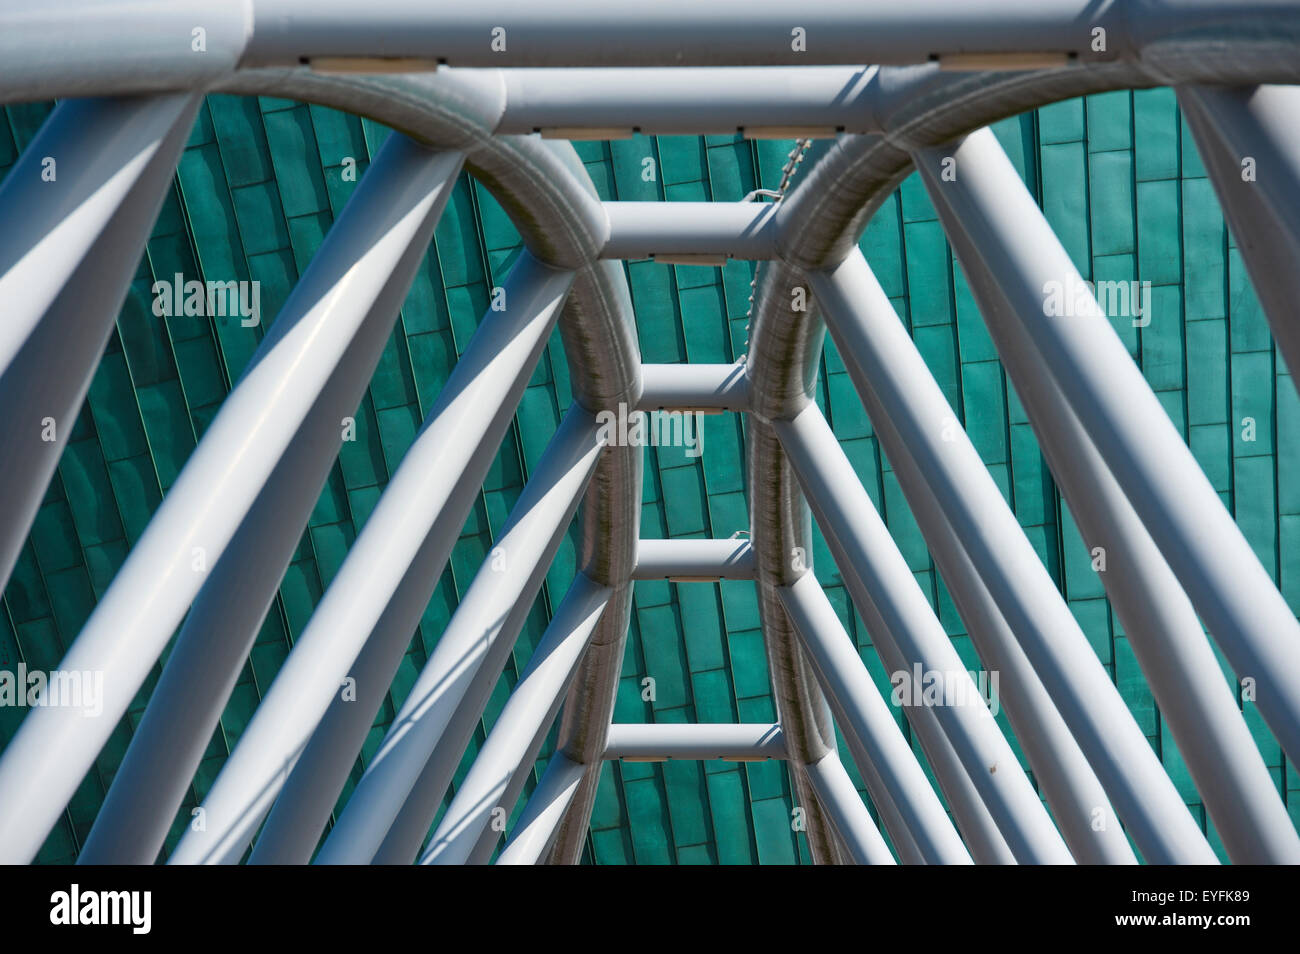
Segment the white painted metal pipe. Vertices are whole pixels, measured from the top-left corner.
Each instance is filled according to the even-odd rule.
[[[0,845],[34,853],[44,834],[75,789],[148,674],[194,598],[265,485],[372,310],[392,304],[390,276],[403,258],[413,255],[412,242],[444,199],[450,168],[458,168],[459,157],[416,148],[394,167],[411,174],[376,183],[373,201],[349,205],[336,224],[340,238],[322,247],[211,424],[62,663],[63,668],[105,672],[103,718],[88,721],[66,707],[37,709],[0,759],[0,805],[7,806],[0,824]],[[5,831],[9,824],[17,826],[11,839]]]
[[[1054,700],[1149,863],[1214,863],[1217,859],[1023,532],[859,250],[855,250],[838,267],[809,275],[838,350],[860,389],[868,388],[911,449],[968,554],[988,573],[984,580]],[[859,518],[862,506],[846,509],[845,518]],[[838,523],[829,531],[848,530],[851,522]],[[832,484],[823,474],[800,474]],[[861,545],[846,531],[844,544]]]
[[[758,761],[786,758],[784,739],[778,724],[621,724],[617,723],[610,726],[604,756],[605,760],[662,761],[673,759],[699,760]]]
[[[995,274],[1006,277],[1003,290],[1016,317],[1175,574],[1210,632],[1240,676],[1256,680],[1258,707],[1290,757],[1300,757],[1300,624],[1260,562],[1092,295],[1075,296],[1070,315],[1045,317],[1051,281],[1063,288],[1079,288],[1082,278],[1041,213],[1029,216],[1008,185],[1021,181],[991,133],[972,135],[954,148],[959,188],[946,190],[951,207]]]
[[[456,709],[429,759],[393,821],[373,859],[373,864],[396,865],[412,865],[417,858],[443,805],[443,800],[453,777],[463,760],[467,746],[480,724],[484,706],[464,704]],[[504,667],[504,655],[498,668],[495,658],[483,666],[470,691],[475,698],[486,698],[494,689],[497,680],[487,678],[489,670]]]
[[[643,390],[638,409],[645,411],[663,410],[702,411],[743,411],[748,409],[749,391],[743,361],[732,364],[643,364]]]
[[[845,733],[845,739],[852,758],[858,770],[901,864],[912,865],[926,864],[926,860],[895,804],[880,774],[871,763],[862,745],[855,737]],[[962,863],[968,864],[971,860],[969,853]],[[848,720],[840,720],[843,725]]]
[[[1163,0],[1158,4],[1097,4],[1082,0],[999,0],[972,5],[962,0],[924,0],[901,7],[836,0],[793,11],[779,0],[746,3],[742,16],[684,0],[665,0],[651,8],[611,8],[594,0],[572,0],[540,10],[523,0],[500,0],[467,8],[431,7],[416,0],[378,0],[357,8],[342,0],[249,0],[215,5],[205,0],[52,0],[7,22],[0,36],[0,101],[205,87],[235,72],[263,66],[296,69],[305,62],[320,73],[429,73],[444,67],[670,68],[859,66],[864,63],[910,65],[934,61],[955,70],[1020,70],[1150,59],[1153,75],[1184,46],[1213,40],[1295,36],[1300,8],[1293,0]],[[750,122],[766,134],[779,135],[785,119],[799,119],[795,100],[778,89],[768,110],[752,107],[735,80],[718,79],[699,88],[717,87],[722,101],[739,105],[738,123],[721,114],[708,126],[690,106],[645,112],[649,132],[731,132]],[[573,121],[590,132],[598,118],[620,134],[641,125],[640,113],[620,116],[608,108],[589,118],[575,116],[564,90],[556,97],[530,101],[510,115],[509,131],[570,131],[548,123]],[[820,82],[809,89],[809,119],[821,124],[838,116]],[[666,96],[670,105],[681,103],[689,86],[681,84]],[[537,124],[528,116],[541,105],[543,109]]]
[[[881,447],[886,450],[896,476],[986,670],[999,673],[998,698],[1051,810],[1056,824],[1077,862],[1085,864],[1136,864],[1136,858],[1102,786],[965,551],[892,424],[874,405],[873,393],[864,390],[863,399]],[[972,836],[971,827],[959,817],[959,824],[970,843]],[[960,801],[949,798],[956,814]]]
[[[72,96],[98,96],[170,90],[202,90],[237,67],[252,29],[251,1],[214,3],[209,0],[130,0],[126,3],[101,0],[51,0],[21,9],[9,4],[0,16],[0,102],[29,102]]]
[[[553,70],[512,69],[499,72],[506,87],[506,107],[496,130],[498,135],[537,132],[569,138],[589,138],[595,134],[700,135],[740,130],[748,135],[833,135],[838,131],[861,133],[878,129],[868,91],[872,69],[855,66],[761,68],[725,67],[664,70],[610,68]],[[449,70],[461,75],[472,70]]]
[[[338,452],[346,419],[354,414],[392,332],[401,305],[462,165],[459,154],[436,153],[399,135],[384,144],[350,202],[381,207],[427,194],[431,202],[419,201],[424,216],[403,250],[394,248],[389,282],[374,288],[375,299],[353,301],[361,320],[353,326],[347,316],[338,316],[355,334],[200,592],[167,659],[166,665],[80,856],[80,863],[153,863],[220,718]],[[328,263],[338,245],[367,245],[375,238],[358,229],[356,214],[345,213],[329,232],[317,260]],[[402,183],[419,183],[422,191],[407,195]]]
[[[443,708],[464,707],[478,719],[506,661],[584,491],[600,450],[593,416],[576,405],[571,408],[526,483],[491,552],[465,594],[393,725],[402,725],[431,694]],[[410,617],[427,604],[435,574],[417,573],[411,579],[421,590],[408,612],[386,611],[351,670],[358,698],[346,702],[336,697],[296,766],[267,820],[250,860],[254,863],[304,863],[309,860],[408,645],[413,627]],[[369,771],[360,781],[330,836],[331,851],[336,850],[352,824],[384,814],[380,807],[359,808],[376,792],[376,781]],[[372,763],[377,771],[391,772],[398,757],[383,747]],[[379,797],[392,792],[378,783]],[[399,797],[391,803],[390,814],[402,803]],[[438,668],[444,662],[452,662],[453,671]],[[382,839],[386,824],[373,837]]]
[[[794,584],[778,588],[779,596],[817,671],[828,696],[841,715],[841,730],[855,739],[878,774],[890,798],[927,863],[948,864],[969,863],[970,858],[916,758],[815,578],[807,573]]]
[[[811,403],[793,420],[774,424],[825,537],[841,546],[848,559],[840,562],[840,571],[861,612],[869,603],[896,644],[904,661],[940,678],[946,688],[944,703],[932,709],[1004,838],[1021,863],[1068,863],[1072,858],[951,643],[817,406]],[[816,638],[800,629],[806,639]]]
[[[911,705],[901,705],[915,741],[920,745],[928,765],[975,863],[982,865],[1007,865],[1017,863],[1016,858],[936,716],[933,708],[923,704],[923,693],[919,687],[913,686]],[[881,662],[894,680],[901,673],[911,675],[912,668],[873,604],[865,599],[860,611]],[[832,536],[827,542],[836,564],[851,564],[851,558]],[[859,592],[854,602],[865,597]]]
[[[556,752],[552,756],[545,771],[497,860],[498,865],[538,865],[554,840],[559,825],[585,774],[586,766],[571,760],[562,752]]]
[[[7,224],[0,232],[0,299],[6,303],[0,326],[0,448],[0,589],[8,580],[65,447],[164,198],[201,101],[195,94],[69,101],[58,105],[0,185],[0,215]]]
[[[931,149],[917,155],[917,162],[964,268],[991,335],[1038,438],[1041,449],[1092,553],[1102,553],[1106,563],[1099,574],[1154,696],[1230,856],[1239,863],[1300,862],[1300,841],[1190,602],[1125,495],[1017,321],[994,275],[948,205],[949,184],[941,176],[944,149]],[[1008,184],[1005,200],[1021,203],[1026,216],[1039,214],[1033,198],[1019,184]],[[1127,839],[1116,829],[1113,840],[1127,844]]]
[[[780,0],[749,0],[742,11],[684,0],[662,0],[650,7],[604,5],[597,0],[571,0],[542,8],[519,0],[498,0],[469,7],[432,9],[416,0],[379,0],[359,9],[342,0],[255,0],[254,27],[243,65],[297,65],[301,59],[371,57],[418,58],[423,69],[438,61],[452,66],[529,67],[797,65],[925,62],[934,55],[984,53],[1014,66],[1017,54],[1076,54],[1083,59],[1110,59],[1134,50],[1134,30],[1126,30],[1120,11],[1085,0],[993,0],[973,6],[963,0],[916,0],[905,7],[835,0],[793,10]],[[1174,13],[1193,19],[1197,4],[1165,3],[1174,10],[1162,18],[1142,7],[1141,26],[1168,26]],[[1091,50],[1092,26],[1110,27],[1111,33],[1104,57]],[[1273,3],[1267,9],[1294,14],[1294,5]]]
[[[1269,323],[1276,344],[1292,374],[1293,384],[1300,386],[1300,322],[1295,321],[1295,303],[1300,297],[1300,278],[1294,265],[1300,258],[1300,138],[1294,121],[1300,106],[1300,90],[1292,86],[1262,85],[1238,88],[1188,86],[1178,87],[1178,103],[1193,135]]]
[[[720,265],[730,259],[769,259],[775,256],[775,205],[749,202],[625,202],[605,202],[604,208],[610,224],[610,232],[600,257],[627,260],[652,258],[666,263]]]
[[[460,753],[469,737],[445,737],[454,712],[463,708],[470,717],[462,724],[468,729],[478,721],[595,468],[601,449],[592,414],[574,405],[526,484],[491,552],[470,585],[326,841],[319,854],[320,863],[367,863],[372,859],[434,750],[447,741]],[[312,797],[312,777],[305,776],[297,792],[314,803],[319,825],[312,825],[317,837],[335,800]],[[339,759],[330,778],[330,792],[337,792],[351,764]],[[295,826],[299,810],[293,801],[285,800],[283,824]],[[354,740],[369,728],[358,721],[350,734]],[[388,668],[395,669],[401,654],[400,646]]]
[[[749,542],[743,539],[718,540],[708,539],[643,539],[638,542],[637,562],[631,578],[637,580],[667,579],[680,580],[751,580],[754,574],[753,554]]]
[[[945,797],[958,830],[976,864],[1015,864],[1015,857],[935,715],[934,709],[919,704],[901,706],[911,729],[920,745],[940,790]],[[891,674],[911,674],[912,667],[875,607],[854,580],[853,599],[874,639],[874,644],[883,664]],[[870,764],[870,758],[863,748],[855,729],[856,715],[842,698],[843,692],[833,690],[839,694],[829,695],[832,708],[859,767]],[[837,565],[850,565],[851,559],[831,535],[827,541]],[[873,799],[880,805],[884,801],[873,794]],[[829,602],[818,610],[824,614]],[[820,667],[817,656],[813,656],[815,664]],[[827,684],[818,667],[819,677]],[[871,778],[863,769],[864,779]]]
[[[207,830],[188,831],[170,858],[177,863],[229,863],[240,857],[357,657],[413,563],[418,560],[440,573],[557,317],[572,280],[572,273],[549,268],[524,253],[506,281],[506,309],[488,311],[383,495],[203,803]]]
[[[529,770],[558,710],[589,638],[613,591],[579,573],[554,615],[544,635],[432,837],[420,864],[459,864],[467,861],[481,837],[498,818],[503,825],[513,806],[501,801],[514,777]]]
[[[856,864],[877,865],[892,865],[896,863],[839,757],[833,750],[817,762],[808,764],[805,768],[820,803],[827,813],[842,843]]]

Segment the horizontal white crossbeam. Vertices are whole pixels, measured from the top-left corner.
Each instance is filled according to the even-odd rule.
[[[752,579],[754,572],[753,554],[748,540],[673,539],[669,540],[641,539],[638,546],[637,562],[632,575],[633,580],[669,579],[678,581],[745,580]]]
[[[621,138],[637,133],[649,135],[741,132],[754,138],[831,136],[838,132],[863,133],[879,129],[874,108],[878,88],[870,82],[875,70],[858,66],[783,66],[775,67],[693,67],[670,70],[644,68],[569,69],[565,70],[517,69],[501,71],[506,91],[505,108],[496,130],[498,134],[539,134],[557,138]],[[472,69],[448,71],[460,75],[498,72]]]
[[[743,363],[731,364],[655,364],[643,365],[643,390],[638,410],[729,411],[747,411],[749,402],[749,384]]]
[[[613,724],[610,728],[604,756],[605,760],[662,761],[673,759],[698,760],[757,761],[786,758],[785,744],[779,724]]]
[[[670,264],[720,265],[731,259],[767,260],[776,256],[774,205],[739,202],[607,202],[604,207],[610,223],[610,235],[601,254],[605,259],[653,259]]]
[[[1163,33],[1174,27],[1200,25],[1215,16],[1217,6],[1188,0],[1167,0],[1159,5],[1099,4],[1092,0],[913,0],[909,4],[837,0],[794,6],[783,0],[750,0],[742,5],[701,3],[696,0],[659,0],[652,4],[610,4],[601,0],[568,0],[541,5],[521,0],[495,0],[452,7],[415,0],[377,0],[359,5],[347,0],[257,0],[253,4],[253,29],[246,53],[247,65],[296,65],[302,58],[375,57],[472,66],[793,65],[923,62],[932,57],[980,55],[1014,64],[1018,54],[1074,54],[1086,59],[1113,59],[1133,50],[1132,36]],[[1093,51],[1092,28],[1100,26],[1115,34],[1102,55]],[[1264,7],[1278,15],[1296,9],[1294,4],[1256,2],[1234,7]]]
[[[50,0],[5,23],[0,33],[0,100],[187,88],[209,84],[236,71],[260,67],[306,67],[323,72],[428,72],[444,67],[671,67],[909,65],[933,61],[954,70],[1007,70],[1142,60],[1144,52],[1184,40],[1197,41],[1231,27],[1238,35],[1294,36],[1300,26],[1300,0],[1164,0],[1160,4],[1098,3],[1093,0],[918,0],[905,4],[835,0],[795,8],[783,0],[752,0],[737,8],[683,0],[611,5],[600,0],[575,0],[541,5],[519,0],[497,0],[455,7],[416,0],[248,0],[239,4],[210,0]],[[824,122],[825,115],[815,112],[795,123]],[[698,99],[709,102],[711,90],[702,86]]]

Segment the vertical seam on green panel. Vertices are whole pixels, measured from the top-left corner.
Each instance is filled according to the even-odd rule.
[[[126,545],[129,555],[130,542],[127,536],[125,522],[122,518],[120,502],[117,498],[115,487],[108,472],[108,462],[104,454],[102,441],[98,429],[95,413],[87,396],[83,404],[83,408],[89,420],[89,424],[94,436],[95,441],[100,453],[100,458],[105,466],[105,474],[107,478],[109,492],[117,518],[119,527],[122,532],[120,537],[113,540],[102,541],[99,545],[115,542],[119,538]],[[78,533],[79,544],[81,541],[81,534],[77,527],[75,511],[72,518],[74,529]],[[82,543],[83,558],[87,551],[87,547]],[[85,560],[85,564],[89,574],[89,561]],[[62,462],[62,453],[60,459],[60,466]],[[114,578],[118,571],[114,570]],[[117,330],[114,326],[113,333]],[[99,597],[95,597],[97,603]]]
[[[173,174],[173,186],[182,218],[184,239],[189,248],[191,260],[200,280],[206,279],[199,251],[194,239],[194,227],[188,204],[185,199],[184,187],[178,172]],[[207,327],[209,338],[214,350],[227,396],[233,387],[234,379],[212,317],[208,316]],[[224,176],[224,162],[214,128],[213,144],[217,147],[218,158],[221,162]],[[208,110],[208,101],[206,97],[201,108]],[[240,241],[241,255],[243,246],[241,236]],[[149,270],[153,271],[151,262]]]
[[[65,641],[57,618],[54,613],[50,587],[41,563],[40,557],[35,546],[31,545],[32,560],[35,565],[45,599],[50,608],[49,622],[52,630],[59,642],[58,647],[60,658],[65,658],[72,640]],[[81,844],[71,812],[71,803],[63,807],[62,816],[66,821],[70,838],[76,854],[80,853]],[[97,757],[92,769],[101,787],[101,799],[104,787],[102,775],[98,772]],[[58,481],[65,500],[66,492],[62,485],[61,478],[56,467],[51,483]],[[17,632],[15,628],[15,640],[21,653],[21,642],[17,637]]]
[[[223,182],[231,210],[231,222],[235,237],[238,243],[240,256],[244,263],[245,270],[249,281],[254,280],[242,234],[242,228],[235,210],[235,205],[231,189],[221,137],[216,131],[216,127],[214,122],[213,143],[216,147],[218,160],[221,166]],[[195,265],[201,279],[207,279],[201,260],[196,254]],[[262,335],[261,327],[254,329],[260,343]],[[184,193],[183,182],[177,177],[178,184],[183,197]],[[204,99],[204,108],[210,110],[207,97]],[[235,382],[233,375],[229,384],[233,388]],[[260,120],[260,104],[258,110]],[[185,204],[188,213],[188,203]]]
[[[1130,146],[1129,151],[1131,156],[1130,169],[1131,194],[1130,199],[1133,233],[1134,278],[1139,282],[1138,289],[1142,289],[1141,258],[1141,231],[1139,227],[1138,194],[1136,106],[1133,90],[1128,90]],[[1144,327],[1140,322],[1135,328],[1136,333],[1137,361],[1139,369],[1145,372]],[[1149,294],[1142,298],[1140,290],[1137,294],[1139,300],[1149,311],[1152,307]],[[1184,421],[1188,417],[1184,411]]]
[[[176,358],[176,348],[170,324],[160,316],[154,316],[161,322],[171,360],[176,372],[176,379],[180,388],[182,401],[185,407],[188,426],[196,448],[199,440],[198,432],[194,422],[193,409],[186,390],[184,376],[180,363]],[[158,281],[158,275],[153,266],[151,251],[147,242],[144,251],[144,259],[154,280]],[[210,322],[212,316],[207,316]]]

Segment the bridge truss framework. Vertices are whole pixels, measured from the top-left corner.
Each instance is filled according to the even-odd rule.
[[[0,408],[0,584],[10,575],[109,336],[203,95],[211,91],[292,98],[365,115],[395,128],[59,668],[105,674],[103,718],[56,707],[33,709],[0,758],[0,861],[30,861],[179,625],[179,637],[84,848],[82,862],[154,861],[339,449],[339,421],[357,408],[458,172],[468,167],[509,212],[527,246],[437,401],[170,861],[228,863],[308,861],[545,344],[559,324],[575,398],[495,544],[510,569],[483,565],[317,856],[321,863],[487,862],[555,718],[560,742],[497,863],[576,863],[582,850],[603,759],[786,759],[815,862],[893,863],[895,858],[835,751],[839,726],[897,855],[904,863],[1134,863],[1126,829],[1145,862],[1212,863],[1216,857],[1013,515],[856,245],[869,216],[909,172],[918,169],[1050,468],[1090,549],[1107,552],[1106,591],[1233,862],[1300,862],[1300,842],[1200,625],[1256,691],[1258,708],[1289,758],[1300,760],[1300,626],[1090,294],[1065,318],[1045,314],[1044,289],[1083,280],[986,125],[1050,102],[1107,89],[1174,87],[1287,365],[1300,368],[1300,90],[1300,3],[1284,0],[821,2],[806,10],[766,0],[739,5],[671,0],[624,10],[587,0],[548,5],[486,0],[467,10],[406,0],[66,3],[0,16],[0,102],[64,99],[0,186]],[[951,820],[808,566],[813,516],[889,669],[966,670],[811,396],[825,332],[830,332],[985,668],[1002,673],[1002,704],[1047,802],[1046,808],[984,706],[912,706],[906,713],[951,810]],[[635,579],[753,579],[757,589],[778,720],[775,725],[610,725]],[[641,449],[603,441],[597,416],[620,407],[748,414],[749,540],[640,541]],[[774,202],[601,203],[567,139],[734,132],[820,140],[794,185]],[[621,259],[701,264],[759,260],[747,355],[735,365],[642,365]],[[580,570],[453,801],[424,839],[578,503],[582,502]],[[346,677],[355,678],[357,702],[338,701]]]

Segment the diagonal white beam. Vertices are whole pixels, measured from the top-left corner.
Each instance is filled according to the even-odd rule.
[[[905,715],[925,755],[930,768],[976,864],[1014,864],[1015,856],[932,709],[924,705],[903,705]],[[881,660],[891,674],[905,673],[911,679],[912,666],[867,592],[859,587],[852,595],[873,639]],[[852,566],[855,558],[847,552],[834,535],[827,535],[825,539],[837,566]],[[881,809],[892,834],[895,830],[888,812]],[[842,455],[837,446],[829,455],[836,462]],[[854,748],[856,758],[861,763],[867,761]],[[850,733],[849,737],[851,749],[857,744]],[[849,582],[856,587],[861,582],[856,577]],[[899,586],[908,586],[903,577],[899,577]],[[884,428],[877,426],[877,435],[883,435]],[[914,692],[914,701],[921,698],[920,692]],[[822,511],[818,519],[830,519]]]
[[[593,493],[586,498],[582,520],[581,571],[616,590],[607,612],[600,618],[566,706],[573,707],[563,715],[558,745],[570,758],[586,765],[586,777],[566,810],[551,851],[576,858],[581,852],[600,765],[598,761],[611,715],[631,605],[631,583],[625,580],[634,560],[640,508],[636,494],[625,497],[608,492],[610,481],[640,480],[629,475],[629,468],[640,468],[642,448],[626,445],[607,446],[593,474]],[[376,864],[409,864],[416,859],[442,806],[447,786],[462,761],[464,750],[482,715],[483,703],[458,707],[374,857]],[[472,698],[486,700],[495,684],[483,671],[471,690]],[[571,718],[579,733],[572,748],[566,748],[565,726]]]
[[[524,251],[505,284],[505,310],[488,311],[362,531],[204,801],[206,830],[188,830],[169,861],[179,863],[229,863],[239,859],[364,645],[412,570],[424,574],[430,589],[444,565],[561,308],[572,281],[573,273],[544,266]]]
[[[862,746],[857,740],[846,735],[851,756],[860,773],[901,864],[917,865],[926,863],[924,856],[901,814],[891,798],[881,775],[870,762]],[[971,856],[967,854],[959,862],[966,865],[972,861]],[[810,789],[813,782],[809,779]]]
[[[1045,317],[1045,295],[1051,287],[1079,288],[1082,278],[1033,201],[1025,204],[1019,178],[990,131],[970,135],[953,149],[960,188],[944,190],[948,201],[973,243],[983,249],[988,268],[1004,278],[1003,291],[1015,320],[1021,326],[1200,615],[1239,676],[1255,680],[1259,710],[1290,757],[1300,757],[1300,624],[1283,598],[1092,296],[1078,296],[1073,317]],[[1112,793],[1122,817],[1125,811]]]
[[[1300,109],[1300,89],[1291,86],[1261,85],[1242,88],[1187,86],[1178,88],[1178,104],[1190,127],[1276,341],[1297,386],[1295,375],[1300,374],[1300,323],[1295,320],[1295,302],[1300,299],[1300,271],[1295,267],[1300,258],[1300,134],[1294,121]]]
[[[1045,457],[1091,552],[1100,547],[1107,560],[1101,579],[1158,704],[1230,856],[1240,863],[1282,863],[1300,861],[1300,840],[1201,627],[1194,608],[1121,489],[1010,310],[998,277],[985,264],[980,247],[971,241],[947,200],[952,182],[942,178],[944,149],[919,152],[916,160],[953,246],[958,254],[1009,378],[1013,381]],[[1034,203],[1026,189],[1008,186],[1005,201],[1019,201],[1029,216]]]
[[[889,642],[898,657],[887,662],[909,674],[918,663],[924,672],[939,674],[946,688],[942,705],[927,707],[939,723],[1015,858],[1023,863],[1046,862],[1069,863],[1070,856],[978,690],[817,406],[811,403],[791,421],[775,425],[823,533],[838,555],[837,563],[852,598],[878,642]]]
[[[433,152],[399,136],[380,151],[349,204],[316,256],[322,264],[352,256],[373,243],[383,207],[419,209],[419,215],[386,262],[373,261],[373,268],[388,267],[389,281],[371,287],[372,297],[353,300],[351,315],[333,313],[332,324],[345,338],[337,361],[232,538],[208,575],[172,649],[160,678],[79,858],[81,863],[153,863],[220,717],[338,453],[346,418],[356,411],[396,321],[400,305],[429,244],[435,226],[462,165],[460,154]],[[315,280],[310,267],[302,280],[310,286]]]
[[[417,859],[439,812],[451,781],[463,761],[468,744],[480,724],[484,709],[483,705],[462,704],[454,711],[440,739],[393,821],[372,860],[372,864],[395,865],[410,865]],[[504,656],[499,667],[493,659],[481,669],[470,689],[470,696],[486,699],[494,689],[496,679],[490,678],[489,666],[501,669],[504,665]]]
[[[970,858],[915,756],[816,579],[809,572],[793,584],[777,588],[781,600],[817,672],[843,732],[855,748],[855,756],[868,784],[877,775],[883,787],[868,789],[877,805],[887,800],[902,819],[925,864],[969,864]]]
[[[856,864],[891,865],[896,863],[836,752],[832,751],[816,762],[805,767],[819,801],[824,808],[843,844]]]
[[[607,610],[598,624],[568,694],[559,723],[556,747],[586,766],[586,774],[565,815],[547,857],[551,864],[577,864],[585,846],[599,778],[606,736],[613,714],[632,608],[633,583],[629,579],[636,557],[635,542],[639,536],[641,507],[639,496],[604,493],[583,511],[580,565],[583,573],[615,590]],[[610,447],[606,450],[592,483],[608,490],[607,475],[632,474],[623,480],[637,486],[643,449],[630,446]]]
[[[494,815],[509,815],[514,800],[506,797],[512,782],[521,783],[523,773],[529,771],[558,711],[596,623],[607,604],[613,589],[594,582],[580,572],[554,615],[544,635],[477,756],[420,859],[420,864],[457,864],[469,861],[481,838],[489,836],[492,842],[499,831],[490,829]]]
[[[202,98],[195,94],[68,101],[57,106],[0,185],[0,216],[7,225],[0,234],[0,299],[6,303],[0,336],[0,441],[0,589],[8,580],[72,429],[168,188]]]
[[[1066,843],[1077,861],[1088,864],[1136,864],[1136,859],[1103,788],[959,540],[903,442],[887,418],[874,405],[874,396],[865,389],[862,395],[881,447],[885,449],[901,488],[986,669],[999,673],[999,699]]]
[[[1149,863],[1214,862],[1215,856],[1023,532],[859,250],[855,249],[838,267],[809,275],[837,347],[860,390],[868,390],[909,447],[969,556],[985,573],[985,582],[1119,812]],[[858,543],[845,535],[844,544]]]
[[[395,312],[424,250],[411,244],[418,234],[427,235],[461,158],[447,153],[440,156],[400,138],[391,143],[396,178],[365,177],[372,185],[357,187],[372,199],[349,205],[336,224],[337,238],[322,247],[179,476],[61,664],[62,668],[105,673],[103,718],[86,721],[70,709],[44,708],[36,710],[0,760],[0,803],[6,806],[0,834],[11,824],[23,835],[0,840],[17,851],[35,851],[44,832],[36,829],[54,820],[138,690],[197,593],[279,463],[364,322],[373,311]],[[406,274],[406,280],[389,281],[392,273]]]
[[[1101,785],[961,543],[955,536],[921,469],[915,464],[908,441],[903,440],[871,390],[857,377],[858,389],[881,446],[887,455],[928,546],[987,670],[999,673],[999,698],[1052,812],[1071,853],[1082,863],[1135,863],[1135,857]],[[964,818],[962,798],[949,796],[960,826],[970,844],[984,817]],[[931,747],[938,750],[932,761],[946,793],[949,789],[940,772],[951,747],[936,739]],[[957,785],[970,782],[953,771],[948,778]],[[850,362],[850,374],[859,375],[859,369]],[[979,861],[979,846],[971,843]],[[997,848],[986,840],[985,848]],[[919,734],[926,739],[924,724]]]
[[[913,703],[902,707],[916,741],[920,746],[957,827],[976,865],[1010,865],[1018,863],[1016,857],[957,752],[932,708],[916,701],[923,698],[924,682],[918,685],[912,682]],[[880,658],[892,675],[908,672],[909,667],[889,638],[874,641]],[[875,632],[882,632],[875,610],[869,607],[864,617],[869,629],[876,625]]]
[[[554,840],[559,825],[585,774],[586,766],[570,759],[560,750],[552,755],[544,773],[497,859],[499,865],[538,865]]]
[[[496,799],[497,804],[502,807],[502,814],[506,816],[510,815],[522,795],[527,782],[533,778],[533,768],[547,733],[544,729],[535,745],[517,770],[510,774],[501,792]],[[496,849],[503,835],[500,825],[491,822],[483,827],[463,863],[469,865],[486,865],[491,862],[493,853]],[[580,789],[580,785],[574,792],[575,797]]]
[[[369,863],[434,749],[446,742],[459,758],[486,705],[590,479],[602,447],[592,414],[575,405],[571,408],[526,483],[489,556],[478,571],[326,841],[320,859]],[[429,576],[416,573],[422,599],[411,602],[417,618],[396,626],[391,619],[382,620],[351,671],[360,691],[355,702],[334,701],[277,802],[251,858],[258,863],[306,862],[310,857],[404,653],[419,614],[431,595]],[[458,708],[467,714],[465,735],[453,737],[447,729]],[[379,638],[385,628],[394,638]]]
[[[914,703],[922,698],[920,691],[914,691],[913,703],[902,708],[957,826],[976,864],[1014,864],[1016,859],[931,707]],[[852,595],[872,637],[881,661],[892,675],[903,673],[911,680],[912,666],[867,593],[859,588]],[[846,740],[870,786],[870,760],[854,732],[845,730]],[[903,853],[907,847],[886,799],[875,799],[888,829]],[[853,559],[832,534],[825,537],[836,566],[852,565]],[[831,703],[843,730],[849,718],[838,701],[833,697]],[[828,685],[827,692],[844,693]],[[917,859],[904,857],[905,863],[916,863]],[[899,576],[898,585],[906,587],[905,579]],[[819,607],[822,613],[830,607],[828,603]],[[829,626],[831,617],[824,617]]]

